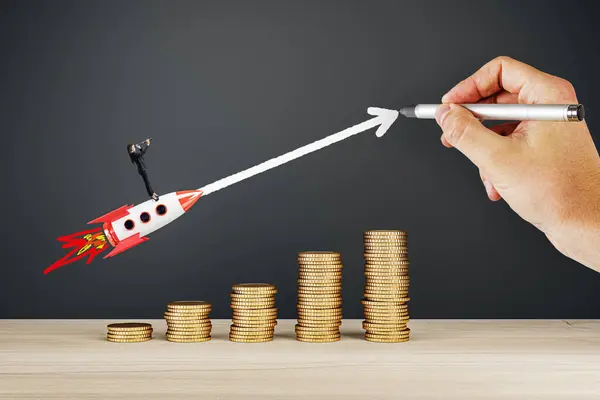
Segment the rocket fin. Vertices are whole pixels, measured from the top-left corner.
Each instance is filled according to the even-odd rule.
[[[146,237],[140,237],[140,233],[136,233],[136,234],[129,237],[119,242],[115,248],[109,253],[104,257],[104,259],[112,257],[123,252],[144,242],[150,239]]]
[[[129,214],[128,209],[133,207],[133,205],[125,205],[108,213],[87,223],[89,224],[93,224],[107,222],[109,223],[126,216]]]

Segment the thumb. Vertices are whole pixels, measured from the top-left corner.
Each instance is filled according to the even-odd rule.
[[[473,114],[463,107],[455,104],[443,104],[436,110],[436,120],[443,131],[443,136],[447,142],[460,151],[474,163],[479,168],[489,174],[490,169],[493,165],[493,159],[497,158],[499,153],[504,153],[510,142],[505,137],[501,136],[486,128]]]

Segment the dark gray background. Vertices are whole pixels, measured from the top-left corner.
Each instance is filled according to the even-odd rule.
[[[75,318],[160,317],[168,300],[203,299],[214,303],[213,317],[229,317],[228,294],[234,282],[267,281],[279,286],[280,317],[295,317],[296,252],[304,250],[338,250],[345,260],[344,305],[345,317],[360,318],[363,279],[362,232],[371,228],[408,230],[412,266],[412,318],[600,318],[600,275],[560,255],[538,230],[519,219],[504,202],[490,203],[474,167],[456,151],[443,148],[439,141],[440,131],[434,121],[398,120],[382,140],[368,132],[202,199],[188,215],[152,235],[149,242],[109,260],[72,264],[45,276],[42,270],[65,253],[55,237],[86,229],[86,222],[122,205],[147,200],[142,181],[125,153],[126,142],[155,138],[147,157],[151,181],[160,193],[196,188],[365,120],[367,106],[397,108],[406,103],[437,102],[445,91],[496,55],[508,55],[570,80],[588,111],[588,125],[599,138],[600,36],[593,3],[500,1],[490,2],[345,1],[333,2],[71,1],[33,2],[20,0],[0,3],[0,119],[2,183],[2,275],[0,279],[0,318]]]

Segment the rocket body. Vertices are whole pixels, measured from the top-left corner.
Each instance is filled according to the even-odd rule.
[[[148,240],[148,235],[172,222],[187,212],[203,194],[202,190],[189,190],[185,191],[174,192],[161,196],[158,201],[150,200],[137,205],[125,205],[87,223],[94,224],[102,223],[107,241],[115,248],[103,258],[111,257],[140,244]]]

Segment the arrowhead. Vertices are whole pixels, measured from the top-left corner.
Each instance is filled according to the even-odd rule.
[[[373,107],[369,107],[367,111],[369,115],[375,116],[379,119],[380,125],[376,132],[376,137],[382,137],[396,120],[399,114],[398,111],[381,108]]]

